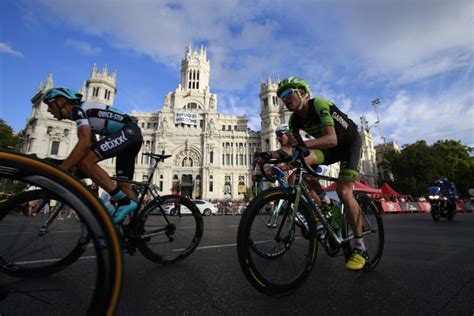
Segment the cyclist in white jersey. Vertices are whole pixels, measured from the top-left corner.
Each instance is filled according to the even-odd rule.
[[[79,92],[67,88],[57,87],[46,91],[43,96],[43,102],[48,105],[48,111],[58,120],[68,119],[76,122],[77,128],[78,142],[60,167],[69,170],[77,165],[81,171],[111,195],[112,199],[117,202],[117,208],[108,208],[115,224],[121,222],[125,216],[133,212],[137,208],[136,197],[129,183],[118,181],[118,186],[113,182],[105,170],[97,164],[100,160],[116,157],[116,172],[118,177],[129,180],[133,179],[135,159],[139,152],[142,144],[142,135],[136,121],[126,114],[112,107],[102,104],[91,102],[81,102],[82,96]],[[100,140],[96,140],[95,134],[103,136]]]

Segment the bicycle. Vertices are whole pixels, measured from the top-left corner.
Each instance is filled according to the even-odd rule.
[[[2,303],[1,313],[11,307],[10,313],[20,314],[26,312],[23,308],[35,309],[38,314],[57,314],[66,311],[75,314],[102,315],[113,315],[120,295],[123,269],[120,243],[114,226],[102,203],[82,184],[65,172],[48,163],[22,154],[0,151],[0,177],[4,181],[11,180],[17,183],[27,183],[42,188],[43,191],[60,198],[62,202],[74,208],[87,232],[89,248],[92,253],[86,260],[90,261],[94,260],[94,264],[84,264],[79,268],[69,270],[53,280],[42,282],[40,288],[26,279],[20,280],[10,280],[8,276],[22,277],[22,266],[32,262],[28,256],[45,250],[39,247],[31,249],[31,253],[25,250],[23,241],[39,232],[31,230],[31,225],[22,225],[18,219],[27,217],[10,211],[10,201],[16,197],[3,201],[0,205],[0,270],[3,274],[0,290]],[[60,292],[61,301],[48,302],[54,298],[50,292]],[[69,232],[63,231],[61,237],[67,239]],[[80,293],[73,289],[81,289]]]
[[[331,212],[323,212],[310,195],[308,185],[303,178],[308,177],[333,181],[338,179],[316,174],[311,167],[306,164],[302,153],[295,147],[295,154],[290,158],[293,166],[294,183],[285,188],[270,188],[258,194],[249,204],[240,221],[237,236],[237,245],[238,259],[245,276],[252,286],[264,294],[277,297],[291,294],[304,283],[312,270],[317,256],[318,243],[322,245],[329,256],[334,257],[342,250],[346,261],[350,256],[353,250],[350,241],[355,239],[342,204],[339,222]],[[355,192],[355,197],[361,207],[363,226],[363,234],[369,257],[364,269],[371,270],[379,263],[382,255],[384,243],[384,232],[382,219],[378,209],[370,198],[363,193]],[[271,183],[277,179],[268,174],[262,164],[260,164],[261,172]],[[288,163],[288,160],[270,159],[267,164]]]
[[[170,195],[160,196],[156,189],[152,184],[153,175],[158,168],[158,164],[171,156],[144,153],[155,161],[146,182],[140,182],[112,177],[115,181],[125,181],[134,185],[138,192],[139,196],[137,209],[117,226],[124,251],[133,257],[137,249],[149,260],[162,264],[175,263],[184,259],[194,251],[202,238],[203,230],[203,220],[200,211],[189,199],[179,196]],[[29,240],[29,248],[37,243],[44,243],[53,228],[60,229],[65,222],[58,222],[58,216],[67,206],[58,195],[42,190],[25,191],[9,200],[6,205],[10,210],[25,214],[25,206],[33,202],[37,205],[33,211],[34,219],[30,220],[38,222],[37,227],[38,233]],[[48,275],[59,272],[79,259],[86,250],[90,239],[87,230],[82,227],[76,229],[78,237],[67,240],[68,244],[62,246],[63,251],[57,261],[41,261],[32,265],[21,265],[13,272],[6,272],[11,275],[23,277],[32,277]],[[40,211],[52,201],[57,201],[55,207],[48,213]],[[153,197],[152,201],[145,205],[144,200],[148,192]],[[75,173],[81,178],[86,177],[79,172]],[[52,159],[53,163],[58,164],[62,161]],[[178,204],[180,212],[175,212]],[[182,214],[189,214],[192,216],[182,216]],[[76,223],[77,227],[81,223]]]

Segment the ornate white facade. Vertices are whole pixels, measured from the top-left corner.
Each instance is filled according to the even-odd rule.
[[[181,194],[204,199],[242,199],[246,190],[252,186],[251,175],[252,157],[256,151],[277,149],[277,143],[274,132],[278,125],[289,120],[289,113],[276,95],[279,80],[273,81],[269,78],[260,86],[261,121],[262,129],[259,133],[248,129],[248,120],[246,116],[224,115],[218,112],[217,95],[210,92],[210,65],[203,47],[198,51],[193,51],[189,45],[181,62],[181,79],[176,89],[165,96],[161,109],[156,112],[136,112],[130,113],[137,118],[143,134],[143,145],[136,161],[135,181],[146,180],[150,169],[150,160],[142,154],[148,152],[169,154],[173,156],[161,164],[153,182],[159,187],[162,194],[169,194],[179,186]],[[57,121],[47,111],[47,106],[42,102],[40,97],[43,91],[53,86],[53,76],[49,73],[46,85],[40,84],[35,95],[32,99],[32,113],[23,132],[24,141],[23,152],[34,153],[41,157],[49,156],[64,159],[73,148],[77,140],[75,123],[68,121]],[[107,65],[99,72],[94,64],[90,78],[81,86],[80,91],[86,100],[113,105],[116,89],[116,71],[109,75]],[[114,159],[101,162],[110,174],[114,174]],[[329,174],[336,175],[338,170],[332,170]]]

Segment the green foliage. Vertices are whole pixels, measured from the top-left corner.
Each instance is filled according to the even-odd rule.
[[[16,150],[19,144],[19,140],[17,136],[15,135],[13,130],[4,120],[0,118],[0,150]]]
[[[474,149],[463,145],[459,142],[452,140],[447,140],[439,141],[430,146],[423,140],[414,143],[404,146],[400,153],[394,152],[390,152],[385,155],[387,165],[394,175],[395,181],[390,183],[396,190],[403,194],[410,194],[414,196],[423,195],[428,187],[432,186],[435,180],[442,176],[446,177],[455,183],[462,196],[468,197],[468,189],[474,187],[474,157],[470,156]]]

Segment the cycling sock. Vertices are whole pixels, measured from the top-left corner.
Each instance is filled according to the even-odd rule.
[[[364,237],[358,237],[356,236],[354,240],[354,249],[357,249],[363,252],[367,251],[366,250],[365,244],[363,238]]]
[[[325,191],[323,189],[321,192],[317,193],[322,203],[328,204],[332,203],[331,202],[328,196],[327,196]]]
[[[126,205],[130,203],[130,199],[117,187],[117,188],[110,192],[111,198],[115,201],[117,202],[118,206]]]

